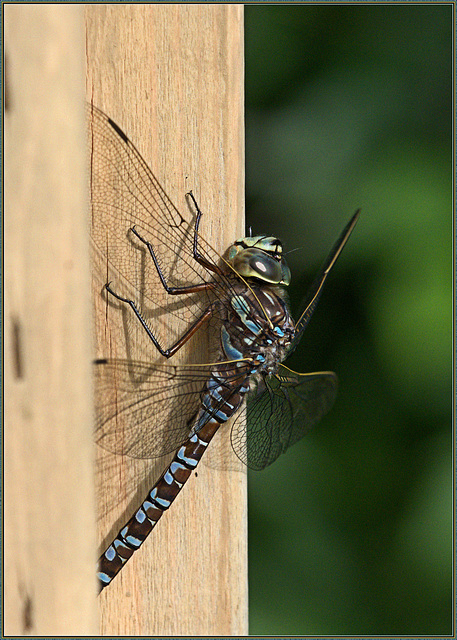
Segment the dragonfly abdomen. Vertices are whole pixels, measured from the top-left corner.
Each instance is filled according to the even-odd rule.
[[[220,424],[216,419],[211,419],[196,433],[191,436],[179,449],[170,464],[151,490],[137,511],[119,532],[113,542],[99,558],[99,566],[97,574],[99,581],[100,591],[108,585],[134,553],[142,544],[163,514],[173,502],[197,465]]]
[[[169,508],[198,464],[211,440],[220,426],[228,420],[239,408],[248,389],[248,385],[244,383],[243,376],[233,376],[233,366],[227,368],[227,378],[225,379],[222,371],[217,378],[213,377],[207,383],[200,410],[190,436],[178,450],[172,461],[151,490],[137,511],[123,527],[114,540],[99,559],[98,577],[100,590],[107,586],[145,540],[165,511]]]

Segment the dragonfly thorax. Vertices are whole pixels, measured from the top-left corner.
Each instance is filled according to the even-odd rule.
[[[282,254],[282,244],[280,240],[273,237],[257,236],[243,238],[235,242],[228,250],[228,261],[237,273],[244,278],[255,278],[263,283],[287,286],[290,282],[290,270]]]
[[[248,359],[253,362],[253,370],[260,372],[270,373],[274,372],[285,357],[294,335],[294,322],[289,312],[284,292],[280,286],[253,285],[248,288],[240,283],[233,288],[230,300],[230,310],[222,326],[221,338],[224,358],[236,360]]]

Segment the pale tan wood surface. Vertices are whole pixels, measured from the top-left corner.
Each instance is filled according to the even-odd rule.
[[[93,5],[86,8],[87,57],[87,99],[107,113],[136,145],[173,202],[185,217],[192,220],[184,194],[191,188],[204,214],[200,233],[221,253],[244,232],[244,192],[243,11],[241,5],[169,5]],[[100,596],[101,633],[108,635],[243,635],[247,633],[247,578],[246,471],[232,459],[228,465],[219,463],[228,452],[229,426],[225,426],[212,442],[198,469],[143,545]],[[142,462],[100,452],[98,484],[100,523],[100,549],[133,513],[170,458]],[[135,353],[134,339],[127,347],[123,311],[105,299],[101,290],[107,277],[118,282],[122,276],[99,264],[94,271],[94,297],[96,312],[96,348],[98,357],[125,357],[133,355],[144,360],[158,361],[152,343],[146,353]],[[204,363],[207,359],[204,335],[195,337],[175,358],[182,363],[191,356]],[[131,493],[136,483],[143,482],[138,491]]]
[[[84,88],[84,14],[81,6],[11,4],[5,7],[6,104],[5,121],[5,300],[4,333],[5,340],[4,515],[4,635],[78,636],[96,633],[95,533],[92,430],[90,298],[89,293],[89,253],[85,167]]]

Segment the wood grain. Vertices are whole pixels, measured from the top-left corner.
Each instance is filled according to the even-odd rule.
[[[221,254],[234,239],[244,234],[244,194],[243,11],[241,5],[182,5],[94,5],[86,7],[87,59],[87,99],[107,113],[131,138],[179,211],[188,212],[184,193],[192,189],[204,214],[200,232]],[[235,464],[228,470],[217,465],[218,448],[226,449],[229,427],[225,427],[190,481],[149,538],[100,597],[102,635],[245,635],[247,631],[247,579],[246,472]],[[100,520],[100,541],[105,541],[133,512],[132,498],[126,488],[145,475],[144,466],[153,467],[148,482],[159,476],[168,460],[136,461],[115,457],[109,461],[99,461],[100,474],[98,484]],[[101,280],[94,278],[97,356],[126,356],[121,314],[106,306],[100,295]],[[204,341],[194,338],[188,346],[194,351],[199,348],[205,362]],[[135,498],[139,503],[148,489],[145,483]],[[151,359],[157,358],[151,345]],[[118,505],[113,509],[113,494]]]
[[[6,106],[5,121],[5,398],[4,516],[5,520],[4,635],[61,636],[93,635],[96,629],[95,535],[92,427],[89,252],[85,171],[84,82],[84,24],[82,7],[58,5],[5,5]]]

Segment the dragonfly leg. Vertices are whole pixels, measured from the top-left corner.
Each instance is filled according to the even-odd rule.
[[[195,333],[212,315],[212,306],[209,306],[203,314],[197,319],[177,342],[167,349],[163,349],[159,343],[146,322],[143,318],[134,301],[123,297],[114,292],[109,283],[105,285],[106,290],[118,300],[129,305],[145,330],[152,342],[162,356],[169,358],[173,356]]]
[[[134,226],[131,228],[131,232],[147,247],[157,271],[161,282],[168,294],[173,295],[180,295],[198,292],[201,291],[205,291],[214,287],[214,284],[210,282],[206,283],[206,282],[195,285],[193,285],[182,287],[169,287],[163,274],[157,259],[153,248],[150,242],[143,238],[139,233]],[[198,223],[197,225],[197,234],[198,232]],[[195,239],[194,241],[194,248],[195,246]]]
[[[198,240],[199,226],[200,220],[203,215],[193,194],[191,190],[186,195],[190,197],[196,209],[197,213],[194,232],[193,252],[193,256],[196,261],[204,267],[209,270],[216,273],[221,274],[221,269],[214,264],[205,259],[200,253],[198,249]]]

